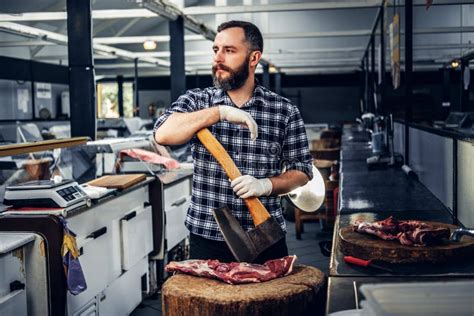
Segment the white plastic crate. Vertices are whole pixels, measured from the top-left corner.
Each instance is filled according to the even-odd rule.
[[[414,316],[418,315],[423,316],[428,315],[432,316],[439,315],[443,315],[470,316],[474,315],[474,281],[451,281],[447,282],[400,283],[382,284],[370,284],[362,285],[360,289],[366,299],[362,304],[362,311],[361,316],[402,316],[406,315]]]

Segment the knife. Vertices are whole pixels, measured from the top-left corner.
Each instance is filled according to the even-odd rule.
[[[394,274],[393,270],[383,266],[381,266],[377,264],[372,260],[366,260],[358,258],[351,256],[344,256],[343,258],[345,262],[351,264],[364,267],[369,267],[385,271]]]

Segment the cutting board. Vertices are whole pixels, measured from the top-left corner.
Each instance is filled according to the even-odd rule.
[[[104,187],[109,188],[124,189],[128,188],[146,179],[145,174],[128,174],[124,175],[111,175],[103,176],[87,183],[92,186]]]
[[[364,234],[352,231],[352,226],[347,226],[340,229],[339,233],[340,243],[340,249],[344,254],[368,260],[380,260],[392,263],[417,263],[421,262],[438,263],[458,260],[465,260],[469,257],[474,257],[474,238],[469,236],[463,236],[460,242],[455,242],[446,240],[441,244],[433,246],[415,247],[402,245],[396,240],[387,241],[372,235]],[[458,227],[453,225],[436,222],[425,222],[437,226],[447,227],[452,231]]]

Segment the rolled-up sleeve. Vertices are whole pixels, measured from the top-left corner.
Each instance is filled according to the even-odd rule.
[[[304,172],[311,180],[313,176],[312,165],[312,157],[309,150],[308,142],[305,127],[299,111],[295,106],[292,106],[292,110],[290,114],[288,122],[286,126],[285,137],[283,144],[283,148],[282,152],[286,170],[298,170]]]
[[[193,112],[197,110],[196,102],[191,89],[182,95],[157,119],[154,126],[153,135],[155,137],[156,132],[159,127],[174,113],[180,113]]]

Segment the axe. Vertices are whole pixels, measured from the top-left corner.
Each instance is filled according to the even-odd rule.
[[[283,238],[285,234],[274,218],[270,216],[264,205],[255,197],[243,199],[253,219],[255,227],[246,233],[227,206],[216,209],[212,209],[213,215],[221,231],[228,246],[236,259],[241,262],[253,262],[258,256],[262,252]],[[234,162],[225,149],[206,127],[197,132],[197,137],[223,168],[230,180],[233,180],[241,175],[241,174]]]

